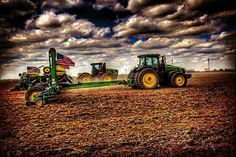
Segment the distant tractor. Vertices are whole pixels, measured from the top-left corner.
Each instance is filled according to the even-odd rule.
[[[128,79],[127,81],[129,86],[134,88],[143,89],[154,89],[158,87],[160,85],[170,85],[174,87],[182,87],[186,86],[188,77],[189,78],[191,78],[191,74],[186,74],[184,68],[176,66],[166,64],[166,60],[165,56],[161,56],[160,54],[143,54],[145,55],[140,55],[138,56],[139,60],[139,62],[138,66],[133,68],[128,75]]]
[[[87,73],[79,73],[78,76],[78,81],[81,83],[89,82],[94,81],[109,81],[117,79],[118,74],[118,70],[116,69],[110,69],[106,68],[106,63],[102,62],[98,63],[92,63],[91,66],[92,67],[91,74]]]

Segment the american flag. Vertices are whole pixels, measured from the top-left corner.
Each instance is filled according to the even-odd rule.
[[[57,59],[56,64],[61,66],[62,67],[66,69],[69,69],[69,66],[75,66],[75,63],[68,57],[59,53],[57,53]]]
[[[27,73],[36,72],[36,73],[40,73],[40,69],[36,67],[27,67]]]

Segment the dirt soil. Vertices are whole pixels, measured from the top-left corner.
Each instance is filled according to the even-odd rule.
[[[122,86],[115,86],[98,88],[74,90],[69,91],[59,94],[57,99],[49,102],[43,107],[36,106],[26,107],[24,100],[24,91],[12,92],[8,91],[17,83],[10,81],[0,81],[0,156],[132,156],[230,156],[235,157],[235,144],[236,78],[236,73],[199,73],[193,75],[186,88],[176,88],[164,87],[154,90],[137,90]]]

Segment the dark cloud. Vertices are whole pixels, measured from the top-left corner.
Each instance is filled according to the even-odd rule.
[[[203,13],[211,14],[217,12],[219,12],[227,10],[235,9],[236,1],[232,0],[185,0],[186,4],[190,10],[195,10],[199,11]]]
[[[9,14],[7,13],[16,14],[23,15],[28,14],[32,12],[33,12],[36,7],[36,4],[33,2],[29,0],[5,0],[7,1],[2,0],[0,3],[0,14]],[[10,15],[5,15],[8,16]]]

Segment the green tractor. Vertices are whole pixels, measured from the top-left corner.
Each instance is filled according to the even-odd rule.
[[[114,69],[110,69],[106,68],[106,63],[102,62],[98,62],[100,63],[92,63],[91,66],[92,67],[91,74],[87,73],[79,73],[78,76],[78,80],[80,83],[84,83],[94,81],[109,81],[117,79],[118,74],[118,70]]]
[[[154,89],[158,87],[160,85],[170,85],[174,87],[182,87],[186,86],[188,77],[189,78],[191,78],[191,74],[186,74],[184,68],[176,66],[166,64],[166,60],[165,56],[161,56],[160,54],[143,54],[145,55],[140,55],[138,56],[139,60],[139,62],[138,66],[133,68],[128,75],[128,79],[127,82],[130,87],[140,89]]]

